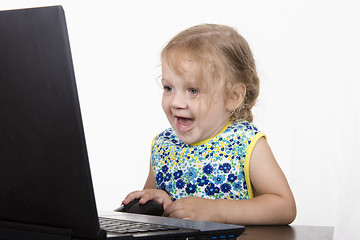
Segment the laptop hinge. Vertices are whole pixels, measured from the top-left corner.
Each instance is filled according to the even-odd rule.
[[[51,227],[40,225],[29,224],[9,222],[5,221],[0,221],[0,235],[2,240],[21,240],[25,239],[30,240],[71,240],[72,232],[70,229]]]

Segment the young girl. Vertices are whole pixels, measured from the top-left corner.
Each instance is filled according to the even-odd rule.
[[[132,192],[123,201],[124,205],[139,197],[141,204],[153,199],[164,205],[164,216],[189,219],[239,224],[289,224],[296,218],[296,208],[294,198],[284,175],[273,155],[264,135],[251,123],[253,119],[251,111],[259,93],[259,82],[253,57],[246,40],[232,28],[223,25],[205,24],[192,27],[179,33],[166,45],[161,54],[162,66],[162,77],[161,81],[163,88],[162,107],[172,127],[157,135],[152,143],[150,169],[148,177],[143,190]]]

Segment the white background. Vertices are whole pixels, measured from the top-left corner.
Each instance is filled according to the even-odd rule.
[[[150,145],[154,136],[169,125],[161,108],[161,90],[158,84],[160,51],[169,39],[183,29],[199,23],[218,23],[233,26],[247,39],[253,51],[261,81],[261,92],[258,103],[254,109],[255,123],[267,136],[270,145],[291,186],[297,202],[298,214],[294,224],[307,225],[335,226],[335,239],[360,239],[359,173],[360,169],[360,72],[360,3],[354,0],[320,1],[313,0],[299,1],[247,1],[139,0],[125,1],[35,0],[31,1],[1,0],[0,10],[8,9],[62,4],[65,10],[82,111],[84,125],[98,208],[104,210],[112,210],[119,206],[123,198],[131,191],[142,188],[148,171]]]

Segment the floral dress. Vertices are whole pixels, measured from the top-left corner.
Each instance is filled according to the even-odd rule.
[[[156,183],[158,188],[166,191],[170,196],[172,200],[193,196],[211,199],[247,199],[253,197],[249,174],[249,164],[252,151],[258,139],[265,136],[251,123],[244,121],[242,122],[229,122],[220,133],[211,138],[195,144],[185,144],[178,139],[174,130],[170,128],[157,135],[153,142],[151,156],[152,166],[156,179]]]

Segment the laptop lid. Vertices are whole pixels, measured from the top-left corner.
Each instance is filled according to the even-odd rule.
[[[37,225],[42,226],[55,226],[60,229],[70,229],[77,236],[92,237],[96,236],[99,229],[95,202],[88,161],[80,110],[64,13],[61,6],[4,11],[0,11],[0,153],[0,226],[22,224],[20,228],[26,228],[26,224],[32,224],[30,228],[35,229]]]
[[[106,232],[100,230],[91,177],[76,85],[64,13],[61,6],[5,11],[0,11],[0,181],[0,239],[70,239],[74,237],[85,239],[105,239]],[[109,238],[124,239],[193,239],[221,236],[234,238],[244,230],[243,226],[230,225],[123,213],[110,212],[103,215],[110,218],[161,224],[180,227],[179,232],[165,233],[135,233],[130,236],[118,236],[112,233],[107,234]]]

